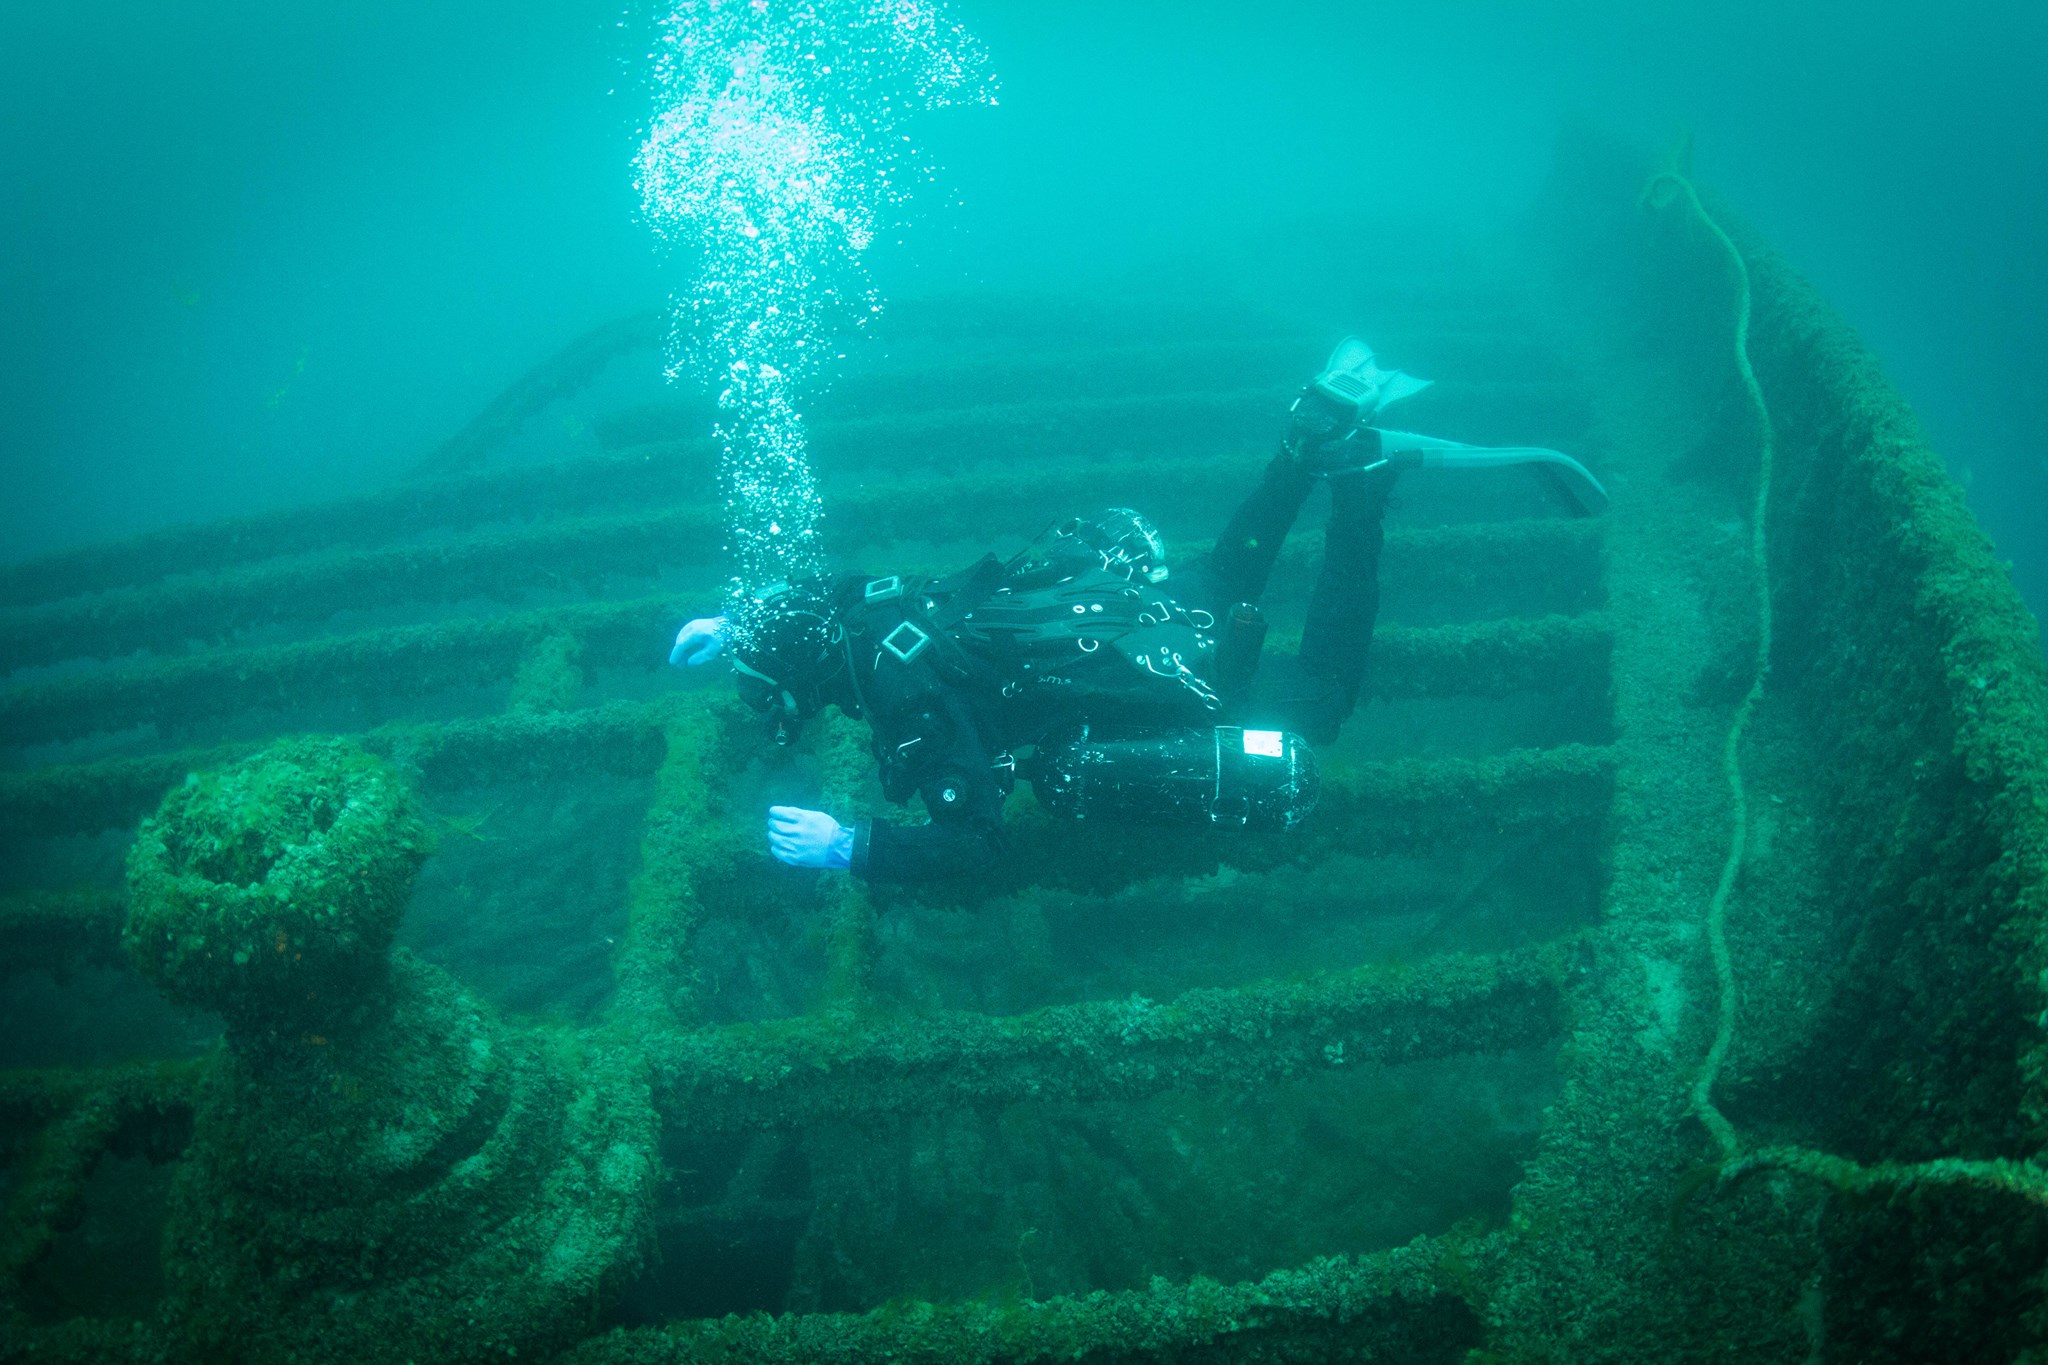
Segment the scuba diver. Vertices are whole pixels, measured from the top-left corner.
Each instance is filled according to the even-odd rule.
[[[1207,555],[1169,575],[1160,535],[1146,518],[1123,507],[1059,523],[1010,560],[990,556],[939,579],[837,573],[766,586],[745,605],[741,631],[724,616],[689,621],[677,635],[670,663],[694,668],[728,654],[743,698],[776,721],[778,741],[829,704],[869,724],[885,797],[899,805],[918,794],[931,818],[921,826],[866,819],[847,826],[825,811],[770,806],[767,832],[772,855],[790,865],[844,869],[878,884],[915,882],[984,872],[999,854],[1003,801],[1020,776],[1053,812],[1075,819],[1290,830],[1313,809],[1318,786],[1311,745],[1331,742],[1356,706],[1367,678],[1387,496],[1400,472],[1419,466],[1535,465],[1564,489],[1582,515],[1605,508],[1605,490],[1576,460],[1547,448],[1480,448],[1377,426],[1382,409],[1428,383],[1378,366],[1364,342],[1348,337],[1293,403],[1280,448]],[[1287,534],[1317,482],[1329,486],[1332,510],[1298,652],[1261,659],[1266,623],[1257,605]]]

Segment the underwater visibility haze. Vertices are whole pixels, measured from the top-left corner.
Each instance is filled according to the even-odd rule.
[[[1106,6],[1071,0],[792,0],[81,7],[25,0],[0,12],[0,462],[0,1362],[1728,1361],[2033,1361],[2048,1355],[2048,547],[2042,318],[2048,317],[2048,21],[2024,6],[1507,4]]]

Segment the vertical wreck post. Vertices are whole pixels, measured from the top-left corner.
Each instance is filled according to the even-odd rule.
[[[497,1359],[559,1347],[586,1330],[637,1264],[647,1230],[654,1169],[652,1111],[636,1066],[588,1039],[572,1064],[563,1045],[507,1027],[442,971],[391,945],[430,838],[395,771],[343,740],[289,740],[223,771],[191,777],[145,823],[130,856],[127,950],[170,999],[218,1012],[227,1023],[227,1047],[200,1101],[192,1148],[181,1167],[166,1244],[176,1336],[251,1360]]]

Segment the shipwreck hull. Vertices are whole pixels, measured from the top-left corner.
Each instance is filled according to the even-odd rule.
[[[420,482],[297,513],[180,529],[0,571],[0,834],[10,1009],[55,1021],[0,1080],[7,1208],[0,1357],[313,1359],[384,1339],[417,1360],[563,1356],[576,1361],[2014,1359],[2042,1345],[2044,1045],[2048,1037],[2048,687],[2032,622],[1902,401],[1811,287],[1728,219],[1638,203],[1641,175],[1594,155],[1568,161],[1511,268],[1456,251],[1330,301],[1339,320],[1039,299],[902,306],[890,360],[855,372],[817,415],[816,446],[841,556],[877,569],[942,568],[996,526],[1024,535],[1076,505],[1143,505],[1179,540],[1200,536],[1263,459],[1290,386],[1346,319],[1407,368],[1441,377],[1411,421],[1462,439],[1550,443],[1588,459],[1615,497],[1598,523],[1543,516],[1530,488],[1411,480],[1390,523],[1371,702],[1326,761],[1324,806],[1301,835],[1201,843],[1058,825],[1015,797],[1011,857],[983,886],[880,895],[767,864],[753,824],[766,799],[875,809],[859,732],[834,723],[779,757],[717,686],[663,676],[661,640],[718,581],[680,548],[717,543],[698,412],[645,407],[602,424],[603,452],[560,464],[492,466],[482,437],[450,445]],[[441,831],[401,935],[401,979],[490,1047],[458,1063],[479,1079],[402,1168],[421,1219],[452,1218],[466,1188],[487,1189],[512,1253],[409,1264],[389,1208],[334,1198],[280,1276],[193,1234],[239,1187],[221,1114],[248,1067],[128,974],[121,860],[139,821],[188,778],[303,733],[346,734],[407,777]],[[1752,517],[1767,431],[1770,671],[1738,749],[1745,841],[1721,916],[1712,912],[1734,830],[1728,742],[1760,638]],[[339,1117],[376,1068],[301,1030],[276,1042]],[[1315,545],[1284,562],[1275,617],[1303,595]],[[243,1331],[221,1304],[255,1302],[280,1321]],[[1738,354],[1752,363],[1768,419],[1746,400]]]

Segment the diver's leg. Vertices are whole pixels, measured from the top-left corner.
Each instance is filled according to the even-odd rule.
[[[1379,604],[1378,564],[1383,544],[1383,517],[1392,482],[1391,471],[1383,470],[1331,477],[1332,511],[1326,534],[1322,565],[1310,599],[1299,656],[1304,671],[1331,682],[1321,705],[1332,712],[1311,728],[1330,735],[1351,714],[1367,679],[1371,639]]]
[[[1300,460],[1284,450],[1269,463],[1258,486],[1236,509],[1204,563],[1205,572],[1223,608],[1235,602],[1256,602],[1263,593],[1278,554],[1315,482]]]

